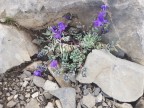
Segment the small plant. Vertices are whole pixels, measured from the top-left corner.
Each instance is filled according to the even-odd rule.
[[[102,9],[99,13],[97,18],[93,22],[93,28],[90,30],[86,32],[82,29],[76,27],[72,27],[68,25],[70,24],[65,24],[64,22],[60,22],[56,25],[48,28],[44,34],[43,32],[43,39],[42,37],[40,38],[41,42],[41,44],[43,47],[39,53],[37,54],[38,58],[41,58],[45,56],[49,59],[46,60],[52,61],[50,63],[50,67],[56,70],[55,72],[58,73],[67,73],[65,74],[65,78],[66,80],[69,76],[67,75],[71,74],[75,75],[76,73],[77,72],[82,69],[83,65],[88,54],[94,49],[100,49],[104,47],[105,46],[101,41],[101,34],[105,33],[108,31],[108,27],[109,23],[108,22],[105,18],[107,13],[107,8],[109,8],[105,5],[102,5],[101,8]],[[40,76],[42,71],[39,70],[35,72],[35,76],[36,75]],[[85,77],[86,75],[85,70],[83,73]],[[40,74],[37,73],[39,72]]]
[[[9,17],[7,17],[6,16],[5,21],[4,23],[9,24],[13,24],[17,22],[13,21],[15,20]]]

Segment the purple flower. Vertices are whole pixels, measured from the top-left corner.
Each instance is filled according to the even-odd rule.
[[[99,27],[103,25],[103,23],[97,19],[96,21],[95,19],[94,23],[93,21],[94,27]]]
[[[54,33],[54,38],[57,39],[61,39],[61,33],[57,32],[58,33]]]
[[[106,12],[103,11],[99,13],[98,16],[99,21],[101,21],[103,23],[107,23],[108,21],[104,19],[106,15]]]
[[[56,60],[52,60],[50,64],[50,67],[55,68],[58,66],[58,61]]]
[[[35,70],[33,74],[36,76],[42,76],[42,70]]]
[[[94,27],[99,27],[108,22],[108,21],[104,19],[106,15],[106,12],[105,11],[101,11],[100,13],[99,11],[98,18],[94,21],[93,25],[94,23]]]
[[[58,30],[56,26],[53,26],[49,29],[53,32],[51,33],[55,33],[59,31]]]
[[[58,24],[58,28],[59,32],[61,32],[65,30],[67,26],[67,25],[62,22],[59,22]]]
[[[102,5],[101,8],[104,12],[105,11],[108,9],[108,6],[106,5]]]

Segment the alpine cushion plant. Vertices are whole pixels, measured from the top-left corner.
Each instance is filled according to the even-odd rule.
[[[108,6],[104,5],[102,5],[101,8],[101,10],[98,15],[96,20],[93,21],[94,26],[93,26],[91,30],[85,32],[85,30],[76,26],[75,27],[68,24],[63,23],[65,22],[60,22],[56,25],[48,28],[44,34],[44,39],[42,40],[46,40],[41,44],[43,47],[43,49],[39,52],[38,57],[42,57],[46,56],[48,58],[44,60],[46,61],[50,61],[49,67],[50,66],[55,72],[56,73],[65,73],[65,77],[66,76],[68,77],[64,79],[66,79],[70,77],[67,75],[74,75],[81,70],[85,61],[87,55],[94,49],[99,49],[104,47],[103,43],[101,41],[101,36],[103,32],[108,25],[109,24],[107,19],[106,18]],[[41,76],[42,71],[38,69],[34,73],[34,75]],[[74,30],[79,31],[77,32],[73,31],[75,32],[71,31]]]

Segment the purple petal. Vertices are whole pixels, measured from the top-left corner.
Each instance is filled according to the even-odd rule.
[[[54,36],[55,39],[61,39],[61,34],[59,33],[55,33]]]
[[[98,18],[102,23],[104,20],[105,15],[106,17],[106,12],[102,12],[104,11],[100,12],[99,11]]]
[[[36,76],[42,76],[42,70],[35,70],[33,74]]]
[[[58,31],[56,27],[57,26],[53,26],[49,29],[54,33],[56,33]]]
[[[95,27],[99,27],[103,25],[103,23],[99,20],[98,19],[93,22],[94,26]]]
[[[101,8],[104,12],[105,11],[108,9],[108,6],[106,5],[102,5]]]
[[[52,60],[50,64],[50,67],[55,68],[58,66],[58,61],[56,60]]]
[[[105,20],[106,12],[103,11],[98,14],[98,18],[97,18],[100,22],[104,24],[105,23],[109,23],[107,22],[109,21]]]
[[[67,26],[67,25],[62,22],[59,22],[58,24],[58,28],[60,32],[64,31]]]

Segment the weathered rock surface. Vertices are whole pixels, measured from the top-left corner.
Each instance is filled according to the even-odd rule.
[[[60,99],[61,103],[63,108],[76,108],[76,102],[75,98],[76,94],[75,89],[71,88],[59,88],[59,89],[52,91],[50,91],[50,93]]]
[[[31,38],[28,34],[24,32],[19,30],[12,26],[8,26],[0,24],[0,73],[3,73],[9,69],[15,66],[17,66],[26,61],[31,61],[30,56],[35,55],[33,54],[37,53],[37,49],[35,45],[31,43]]]
[[[33,83],[38,87],[43,87],[45,83],[46,80],[40,77],[36,76],[34,76],[33,79]]]
[[[125,102],[129,102],[137,100],[141,95],[142,97],[144,86],[143,84],[144,80],[144,67],[141,65],[122,59],[117,58],[111,54],[107,51],[103,50],[93,50],[88,56],[85,64],[84,67],[86,71],[86,77],[82,75],[83,71],[77,76],[77,80],[82,83],[96,83],[102,90],[103,91],[110,96],[120,101]]]
[[[66,81],[68,82],[64,81],[63,74],[57,75],[55,75],[55,70],[53,70],[50,66],[49,64],[48,68],[51,74],[55,79],[60,86],[61,87],[70,87],[71,86],[70,81]]]
[[[96,101],[95,97],[90,94],[86,95],[88,96],[83,96],[82,103],[88,107],[89,108],[91,108],[95,106],[96,102]]]
[[[109,32],[103,36],[103,39],[108,42],[112,43],[112,42],[116,44],[117,47],[121,49],[118,53],[119,54],[123,52],[124,52],[134,61],[143,65],[144,65],[144,19],[144,1],[142,0],[105,0],[109,6],[109,9],[111,17],[110,20],[111,25],[110,29],[111,28]]]
[[[44,84],[43,88],[45,91],[56,90],[59,88],[57,84],[58,83],[51,82],[53,81],[46,80],[46,82]]]
[[[102,2],[99,2],[102,0],[68,0],[70,1],[64,0],[41,0],[43,1],[37,0],[32,0],[20,1],[16,0],[12,1],[6,0],[0,0],[0,19],[4,21],[5,20],[9,18],[11,18],[16,21],[21,25],[27,28],[36,28],[44,26],[44,25],[52,23],[63,16],[63,15],[67,13],[78,14],[79,18],[83,21],[88,23],[86,24],[91,24],[92,21],[95,16],[96,12],[100,9],[99,7]]]

